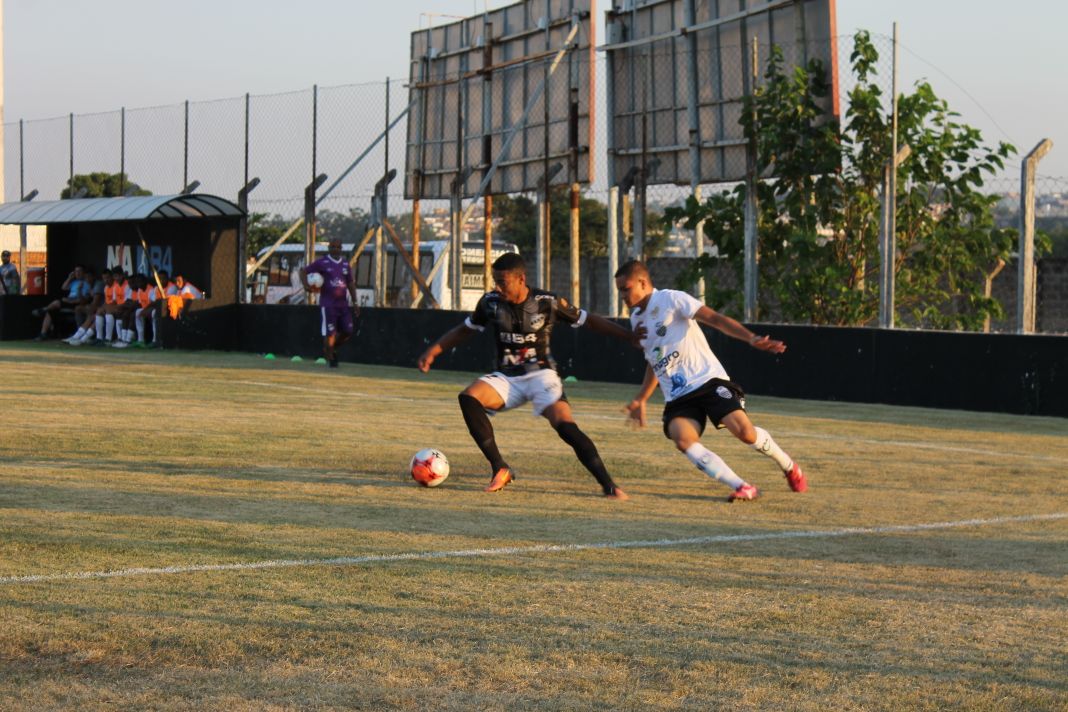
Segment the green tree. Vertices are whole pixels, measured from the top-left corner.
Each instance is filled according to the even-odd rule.
[[[60,199],[68,199],[84,190],[86,191],[81,197],[89,198],[106,197],[121,197],[125,195],[139,196],[152,195],[150,191],[144,189],[129,179],[125,173],[116,173],[94,172],[87,174],[76,174],[67,181],[67,186],[61,191]]]
[[[500,221],[495,232],[495,238],[516,244],[523,255],[533,255],[536,243],[538,218],[536,202],[524,195],[511,196],[495,196],[493,206],[494,214]],[[579,194],[579,213],[580,254],[584,256],[603,256],[607,254],[607,206],[598,200]],[[557,186],[552,189],[550,208],[550,238],[552,255],[561,257],[570,254],[570,189],[566,186]],[[646,252],[651,255],[657,254],[663,249],[669,234],[659,213],[651,212],[646,241]]]
[[[367,228],[369,217],[362,209],[352,208],[346,213],[324,210],[317,213],[316,217],[318,241],[328,241],[336,237],[347,243],[357,243],[362,239]],[[391,219],[390,224],[398,228],[395,221]]]
[[[755,143],[759,173],[776,177],[758,182],[761,309],[777,306],[785,320],[827,324],[870,324],[878,317],[879,236],[882,174],[891,152],[891,124],[876,77],[878,55],[866,32],[857,33],[851,60],[855,81],[842,124],[823,115],[820,101],[830,91],[823,66],[816,61],[787,72],[780,51],[774,47],[768,64],[765,85],[747,99],[742,121],[748,139]],[[979,131],[961,122],[927,83],[918,83],[911,94],[899,97],[899,144],[911,146],[911,156],[898,171],[897,211],[896,310],[920,327],[979,329],[987,316],[1002,316],[1001,305],[982,292],[986,278],[1013,250],[1014,232],[995,227],[993,212],[999,198],[980,192],[984,177],[995,173],[1016,150],[1004,142],[993,148],[984,145]],[[690,199],[683,208],[667,210],[667,220],[683,220],[691,228],[704,219],[706,234],[741,277],[745,186],[700,202]],[[741,295],[708,294],[713,306],[738,308]],[[696,260],[689,274],[691,284],[713,260],[706,255]]]
[[[249,256],[255,257],[261,250],[274,244],[284,233],[292,223],[292,220],[288,220],[278,215],[271,215],[253,212],[249,214],[247,231],[248,235],[247,250]],[[295,243],[303,243],[304,237],[303,231],[298,228],[285,242],[286,244]]]

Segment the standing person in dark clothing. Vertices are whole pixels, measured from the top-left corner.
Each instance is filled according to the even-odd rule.
[[[495,290],[484,295],[464,322],[444,334],[421,355],[417,364],[420,371],[427,372],[436,358],[489,326],[495,333],[498,370],[474,380],[459,396],[459,404],[469,431],[491,466],[492,478],[485,492],[499,491],[515,478],[515,472],[500,455],[488,415],[517,407],[529,401],[533,404],[534,413],[545,417],[563,440],[572,447],[581,462],[597,480],[607,497],[620,500],[629,498],[612,480],[593,443],[575,424],[549,345],[552,327],[558,321],[577,327],[585,325],[597,332],[614,336],[636,346],[638,336],[607,320],[574,307],[566,299],[527,285],[524,262],[518,254],[510,253],[499,257],[492,265]]]

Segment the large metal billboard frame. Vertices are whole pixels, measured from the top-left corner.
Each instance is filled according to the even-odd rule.
[[[761,80],[771,45],[778,45],[783,51],[786,70],[818,57],[827,68],[833,93],[827,97],[824,108],[828,115],[838,115],[835,0],[628,0],[615,10],[607,12],[607,60],[609,184],[658,159],[657,169],[646,176],[646,184],[701,185],[745,180],[748,172],[746,143],[740,121],[744,99]],[[754,77],[754,43],[760,60]]]
[[[455,197],[454,182],[463,198],[474,197],[493,163],[498,164],[484,193],[489,195],[544,190],[547,167],[561,161],[569,170],[557,174],[550,184],[589,183],[593,178],[593,97],[595,29],[592,22],[596,0],[527,0],[459,21],[412,32],[409,84],[413,107],[408,116],[404,197],[411,199],[441,199]],[[558,70],[549,76],[550,63],[564,46],[571,46]],[[532,108],[526,106],[544,84],[543,94]],[[574,23],[579,23],[578,33],[572,33]],[[528,120],[516,129],[525,114]],[[518,134],[509,141],[513,128]]]

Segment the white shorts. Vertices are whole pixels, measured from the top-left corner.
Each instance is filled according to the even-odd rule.
[[[501,397],[505,404],[499,411],[509,410],[520,406],[529,401],[533,404],[534,415],[539,416],[550,406],[558,401],[564,396],[562,383],[558,373],[552,369],[543,369],[517,376],[508,376],[499,372],[495,372],[482,376],[480,380],[490,385]]]

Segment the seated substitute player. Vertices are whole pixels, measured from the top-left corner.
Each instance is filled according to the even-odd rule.
[[[755,334],[734,319],[718,313],[685,292],[654,289],[647,267],[633,259],[621,266],[614,276],[620,296],[631,311],[631,326],[644,336],[641,343],[648,364],[640,392],[624,409],[640,427],[646,424],[646,403],[659,383],[666,402],[663,415],[663,431],[699,470],[733,489],[727,501],[756,499],[759,495],[757,488],[741,479],[721,458],[700,444],[707,417],[717,429],[724,428],[758,452],[774,460],[784,473],[789,487],[796,492],[804,492],[808,486],[802,470],[775,442],[765,430],[753,426],[744,409],[744,392],[731,381],[695,321],[708,325],[761,351],[781,353],[787,348],[783,342]]]
[[[147,346],[145,335],[145,320],[151,319],[153,339],[152,346],[160,346],[160,318],[166,298],[178,294],[178,288],[170,279],[167,271],[160,270],[155,273],[159,283],[154,279],[149,279],[147,287],[138,298],[139,308],[135,310],[134,318],[137,335],[137,343],[143,346]],[[163,292],[160,293],[158,284],[163,286]]]
[[[348,262],[342,254],[342,243],[340,238],[332,238],[329,242],[329,251],[327,255],[316,260],[299,271],[300,280],[306,292],[312,289],[306,278],[309,273],[320,274],[323,278],[323,285],[320,291],[320,300],[324,356],[332,369],[338,367],[337,350],[352,337],[354,330],[354,317],[359,317],[360,312],[353,272]],[[351,296],[351,309],[348,300]]]
[[[490,325],[494,330],[497,349],[498,370],[474,381],[458,397],[461,410],[470,433],[491,466],[493,474],[487,492],[499,491],[515,478],[515,473],[501,457],[487,412],[494,413],[514,408],[531,400],[535,414],[544,416],[565,442],[573,448],[578,458],[597,480],[606,496],[618,500],[630,499],[610,477],[593,443],[575,423],[550,351],[550,333],[555,322],[562,321],[575,327],[587,325],[596,332],[615,336],[637,347],[638,338],[612,322],[574,307],[564,299],[526,284],[525,265],[520,255],[509,253],[498,258],[492,265],[495,290],[485,294],[465,321],[443,335],[420,356],[417,366],[426,373],[436,358]]]
[[[104,303],[106,290],[112,283],[113,277],[110,269],[104,269],[100,274],[100,279],[92,279],[92,270],[86,270],[86,281],[92,283],[89,303],[75,308],[75,319],[79,329],[71,336],[65,342],[71,345],[82,345],[90,342],[94,339],[96,314],[98,310]]]
[[[59,314],[63,309],[74,313],[77,323],[77,309],[91,301],[91,293],[92,285],[86,281],[86,275],[82,265],[76,265],[61,286],[61,290],[67,292],[67,296],[53,301],[43,308],[33,310],[32,315],[43,317],[40,333],[34,340],[41,341],[47,338],[52,331]]]

